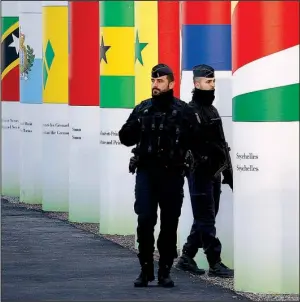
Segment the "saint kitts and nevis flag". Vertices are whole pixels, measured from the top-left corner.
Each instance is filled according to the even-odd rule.
[[[1,71],[2,93],[1,97],[2,101],[6,101],[17,102],[19,101],[19,61],[19,17],[11,16],[9,17],[1,17],[2,21],[1,28],[2,26],[1,37]]]
[[[180,45],[179,10],[179,1],[100,1],[100,108],[132,108],[143,100],[151,96],[151,71],[152,67],[159,63],[166,63],[174,70],[176,82],[175,95],[179,97],[180,75]]]
[[[234,78],[233,101],[233,122],[278,122],[299,121],[299,1],[236,1],[233,10],[232,18],[233,64],[232,68]]]

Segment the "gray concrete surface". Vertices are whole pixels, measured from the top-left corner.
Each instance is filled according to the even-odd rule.
[[[176,270],[172,273],[176,286],[170,289],[161,288],[156,286],[156,281],[152,282],[153,286],[146,288],[133,288],[133,282],[139,271],[138,261],[135,253],[105,239],[74,227],[63,221],[48,218],[41,212],[19,208],[3,201],[1,202],[2,210],[2,250],[1,254],[2,278],[1,301],[14,301],[18,300],[27,301],[96,301],[119,300],[134,301],[138,300],[151,301],[225,301],[248,300],[230,291],[207,283],[202,280],[191,278],[189,274]]]

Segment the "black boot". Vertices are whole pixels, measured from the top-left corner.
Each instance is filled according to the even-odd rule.
[[[137,279],[135,280],[134,285],[136,287],[147,287],[149,282],[153,282],[151,281],[155,280],[154,271],[154,266],[153,262],[148,262],[150,263],[143,263],[141,266],[141,271]]]
[[[160,264],[159,266],[158,275],[158,285],[164,287],[174,287],[174,282],[171,278],[170,273],[171,266],[167,265],[164,265]]]
[[[219,277],[226,278],[230,278],[234,276],[234,272],[233,270],[229,268],[221,262],[219,262],[215,264],[210,266],[208,275],[212,277]]]
[[[205,270],[203,269],[198,268],[198,267],[196,263],[193,258],[192,258],[187,255],[183,254],[179,259],[177,265],[176,263],[176,268],[180,269],[184,271],[188,271],[197,275],[201,275],[205,274]]]

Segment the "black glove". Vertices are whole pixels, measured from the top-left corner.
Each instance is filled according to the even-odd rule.
[[[222,184],[228,184],[232,190],[233,192],[233,176],[231,172],[229,171],[231,170],[226,169],[228,170],[224,170],[222,174],[223,174],[223,177]]]
[[[194,157],[191,151],[189,150],[188,150],[185,157],[185,170],[184,174],[187,176],[191,173],[193,173],[195,168],[195,162]]]
[[[137,167],[138,160],[136,156],[134,156],[130,158],[129,167],[129,172],[133,174],[134,174]]]

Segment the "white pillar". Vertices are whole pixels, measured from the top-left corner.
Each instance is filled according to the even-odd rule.
[[[299,293],[299,2],[287,1],[239,1],[235,8],[232,22],[233,60],[233,96],[234,144],[234,225],[235,289],[241,291],[267,293]],[[290,28],[288,37],[285,33]]]
[[[69,61],[70,66],[69,91],[70,129],[69,170],[69,220],[74,222],[95,223],[99,223],[100,194],[99,187],[99,161],[100,157],[99,138],[100,127],[99,112],[99,3],[90,1],[88,2],[74,2],[69,3],[71,23],[69,19],[70,46]],[[83,43],[82,38],[84,35],[87,42]]]
[[[20,98],[20,150],[21,154],[20,177],[20,201],[25,203],[42,204],[42,171],[41,167],[42,161],[42,92],[42,21],[42,5],[41,1],[19,1],[20,21]]]
[[[43,19],[43,121],[43,162],[42,167],[43,175],[42,179],[43,185],[43,210],[50,211],[68,212],[69,174],[69,134],[68,87],[68,1],[43,1],[42,15]]]
[[[18,1],[1,1],[2,14],[1,23],[2,35],[2,39],[1,46],[3,51],[1,61],[1,98],[2,104],[1,108],[2,128],[2,145],[1,168],[2,195],[14,197],[19,197],[20,193],[20,149],[19,112],[20,108],[19,83],[19,20]]]
[[[211,66],[215,69],[216,85],[216,97],[213,105],[217,108],[222,119],[225,135],[229,145],[232,145],[231,134],[231,126],[232,122],[231,111],[231,23],[231,12],[230,1],[187,1],[182,3],[182,68],[181,91],[181,98],[183,101],[190,102],[192,97],[192,91],[194,87],[193,80],[193,66],[201,64],[206,64]],[[233,229],[232,224],[233,216],[232,193],[228,185],[222,185],[222,193],[220,199],[220,207],[216,222],[217,235],[222,243],[222,259],[227,266],[233,268]],[[180,221],[180,243],[181,247],[186,243],[193,221],[189,188],[186,180],[185,189],[185,200]],[[208,265],[207,261],[202,249],[199,249],[195,259],[199,267],[207,269]]]

